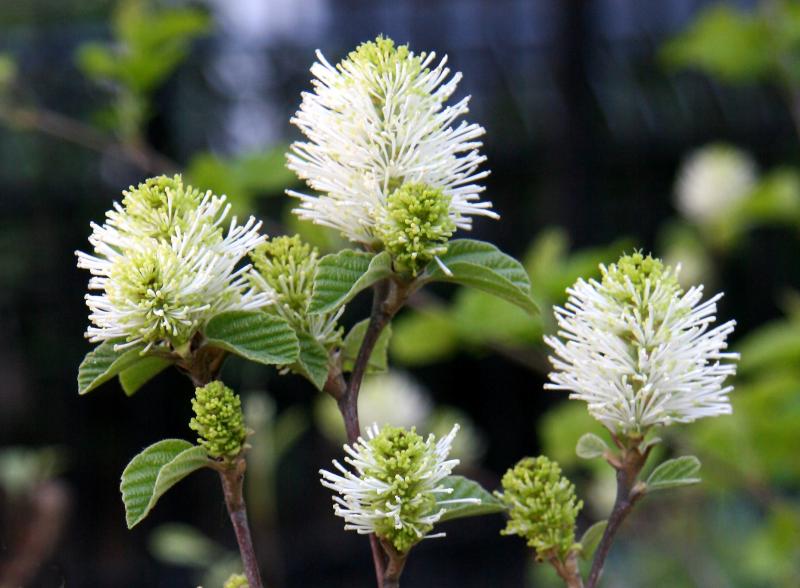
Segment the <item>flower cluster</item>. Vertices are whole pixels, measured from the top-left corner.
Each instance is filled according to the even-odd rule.
[[[510,516],[506,528],[500,532],[505,535],[515,534],[527,539],[528,545],[536,550],[538,559],[544,560],[554,556],[563,561],[571,550],[575,549],[575,524],[577,516],[584,503],[576,499],[574,484],[561,475],[561,470],[558,464],[544,456],[534,458],[524,458],[506,472],[502,479],[503,493],[497,494],[507,508]]]
[[[121,204],[115,203],[103,225],[92,224],[93,231],[89,241],[93,247],[93,254],[77,251],[78,266],[92,272],[88,288],[100,293],[86,295],[91,324],[85,335],[93,342],[113,340],[121,347],[143,344],[147,350],[156,345],[180,351],[214,314],[227,310],[260,308],[272,302],[269,293],[252,291],[247,276],[249,266],[237,267],[244,256],[264,239],[258,232],[261,224],[252,217],[243,225],[238,225],[233,217],[226,232],[223,226],[230,208],[225,199],[210,192],[203,193],[183,183],[182,177],[156,177],[126,191]]]
[[[398,269],[415,275],[431,261],[447,251],[447,242],[456,229],[456,224],[450,216],[450,197],[440,189],[431,188],[424,184],[405,183],[394,191],[387,199],[386,215],[383,223],[378,226],[378,232],[386,249],[392,256]]]
[[[341,343],[342,330],[338,325],[338,319],[344,311],[344,306],[331,313],[308,314],[307,309],[314,291],[314,278],[318,267],[319,255],[317,249],[303,242],[298,235],[290,237],[286,236],[273,238],[259,245],[250,255],[256,271],[251,274],[251,280],[256,290],[264,292],[273,297],[276,303],[268,309],[284,318],[296,329],[310,334],[327,348]]]
[[[195,396],[192,400],[192,406],[195,416],[190,422],[190,428],[198,433],[198,443],[205,448],[207,454],[211,457],[219,459],[227,459],[235,457],[240,453],[244,445],[248,433],[245,427],[240,398],[229,388],[219,381],[213,381],[207,385],[196,389]]]
[[[491,210],[491,203],[478,201],[483,188],[475,183],[489,174],[477,170],[486,157],[479,154],[479,137],[485,132],[481,126],[464,122],[453,126],[455,120],[468,111],[468,97],[452,105],[445,106],[461,78],[459,72],[452,76],[444,58],[434,65],[435,53],[415,54],[405,46],[397,46],[388,38],[378,37],[375,41],[363,43],[335,68],[317,51],[318,62],[312,66],[314,92],[304,93],[300,109],[292,120],[309,140],[293,143],[287,163],[318,195],[288,192],[302,201],[296,212],[300,217],[338,230],[351,240],[375,248],[384,247],[385,230],[399,222],[390,206],[390,197],[401,189],[398,201],[406,194],[434,207],[433,218],[436,226],[433,230],[434,242],[446,240],[455,228],[471,229],[472,214],[498,218]],[[443,208],[449,217],[449,223],[441,220]],[[407,206],[397,201],[399,208]]]
[[[723,144],[712,144],[696,151],[690,155],[681,168],[676,185],[676,206],[689,220],[702,224],[707,224],[721,218],[750,194],[755,185],[757,177],[756,165],[747,154],[733,147]]]
[[[343,446],[348,455],[345,460],[355,471],[350,471],[335,460],[334,465],[341,475],[321,470],[322,485],[341,494],[333,498],[335,514],[346,520],[345,530],[354,530],[361,534],[373,533],[392,544],[397,551],[404,553],[428,535],[450,504],[477,501],[472,499],[441,499],[453,491],[441,484],[459,460],[447,460],[452,442],[458,430],[458,425],[454,426],[448,435],[438,440],[432,434],[425,439],[414,431],[390,426],[380,429],[375,425],[368,429],[367,439],[361,438],[353,445]]]
[[[591,414],[613,432],[639,435],[652,426],[694,421],[699,418],[731,413],[728,395],[733,386],[723,386],[725,379],[735,373],[735,364],[727,361],[738,358],[738,354],[725,352],[728,335],[734,330],[735,320],[712,328],[721,293],[702,303],[703,286],[692,287],[684,293],[677,280],[676,271],[654,258],[635,253],[624,257],[609,267],[601,266],[602,282],[581,280],[568,289],[569,298],[564,307],[554,309],[559,328],[558,336],[545,337],[545,341],[554,351],[551,361],[555,369],[546,388],[571,391],[570,397],[586,401]]]

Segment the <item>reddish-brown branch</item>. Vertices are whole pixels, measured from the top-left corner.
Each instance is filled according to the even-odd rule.
[[[250,533],[243,493],[244,473],[246,469],[246,463],[243,457],[239,457],[232,467],[223,469],[219,471],[224,494],[225,502],[236,537],[248,583],[249,588],[264,588]]]
[[[373,286],[373,303],[369,323],[357,355],[349,381],[344,379],[338,357],[332,357],[329,376],[325,386],[325,391],[335,398],[344,422],[348,443],[355,443],[361,434],[358,412],[358,396],[363,379],[366,374],[369,360],[382,332],[405,302],[410,291],[410,285],[397,282],[391,279],[385,279]],[[387,566],[392,567],[392,558],[387,555],[374,534],[369,537],[378,588],[389,588],[398,584],[386,584]],[[398,580],[402,567],[392,569],[392,577],[396,574]]]
[[[618,441],[615,436],[615,440],[622,450],[619,460],[609,460],[610,464],[617,469],[617,493],[614,505],[605,530],[594,556],[591,569],[586,586],[588,588],[596,588],[607,557],[618,530],[635,505],[644,495],[644,485],[637,480],[652,446],[648,447],[642,454],[639,450],[637,443],[624,444]]]

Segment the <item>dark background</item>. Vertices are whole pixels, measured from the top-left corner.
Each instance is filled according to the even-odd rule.
[[[198,150],[230,155],[280,144],[299,137],[288,122],[309,82],[309,69],[317,47],[332,61],[379,33],[450,57],[451,66],[465,75],[456,96],[472,95],[470,119],[486,126],[487,193],[503,220],[478,220],[473,237],[490,240],[520,256],[538,231],[553,224],[565,227],[576,247],[605,244],[624,235],[646,250],[655,247],[657,230],[674,212],[671,196],[676,169],[688,149],[719,139],[746,145],[763,166],[796,161],[796,139],[789,115],[776,88],[724,86],[697,74],[667,72],[656,56],[662,42],[682,29],[705,3],[694,1],[469,0],[355,1],[230,0],[211,3],[213,33],[194,44],[190,57],[154,95],[154,115],[146,126],[147,143],[182,165]],[[128,399],[113,382],[85,397],[78,397],[75,382],[78,365],[90,346],[82,336],[88,319],[83,300],[88,275],[75,267],[74,250],[88,247],[89,221],[99,221],[121,189],[149,175],[112,151],[100,153],[40,134],[0,126],[0,446],[59,446],[66,457],[60,477],[71,499],[64,534],[30,586],[113,587],[197,585],[190,570],[160,563],[148,551],[148,532],[168,520],[190,523],[231,548],[235,544],[212,472],[199,473],[170,492],[142,525],[128,532],[118,491],[119,475],[129,459],[144,446],[164,437],[188,437],[190,385],[179,374],[170,371]],[[312,428],[299,439],[278,470],[278,522],[271,538],[256,528],[257,542],[280,542],[284,586],[369,586],[372,577],[366,539],[342,531],[315,473],[340,451]],[[478,475],[491,488],[514,461],[539,449],[536,420],[558,398],[542,392],[543,377],[495,354],[463,352],[444,362],[414,370],[436,400],[465,409],[490,440]],[[84,120],[106,97],[76,70],[72,53],[82,41],[108,38],[109,2],[76,0],[16,2],[0,2],[0,49],[14,54],[27,94],[35,104]],[[425,542],[415,550],[404,577],[406,586],[524,586],[528,562],[523,542],[499,536],[500,517],[450,523],[447,539]],[[766,229],[756,233],[734,263],[719,259],[717,270],[731,288],[720,310],[723,317],[736,316],[743,332],[779,314],[774,295],[798,279],[795,237],[786,230]],[[296,405],[309,412],[317,393],[304,381],[232,362],[227,368],[229,380],[268,390],[281,410]],[[279,221],[286,197],[259,199],[258,214]],[[5,549],[15,534],[12,512],[0,519]],[[352,310],[353,317],[368,310],[363,299]]]

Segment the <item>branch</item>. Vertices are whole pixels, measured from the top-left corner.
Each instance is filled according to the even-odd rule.
[[[567,588],[584,588],[583,582],[578,564],[577,553],[573,550],[562,562],[555,554],[547,560],[554,567],[557,573],[564,581]]]
[[[336,399],[345,425],[348,443],[355,443],[360,435],[360,426],[358,414],[358,396],[363,379],[366,374],[368,363],[377,342],[383,330],[405,303],[411,290],[411,284],[400,283],[392,279],[386,279],[377,283],[373,288],[373,301],[369,324],[355,361],[349,381],[346,384],[336,357],[324,389]],[[386,584],[386,574],[390,568],[396,571],[398,580],[403,567],[393,568],[391,555],[387,564],[384,552],[375,535],[370,534],[370,544],[377,581],[378,588],[390,588],[398,584]]]
[[[112,136],[78,120],[50,110],[38,108],[4,107],[0,109],[0,118],[10,126],[25,130],[33,130],[101,153],[115,151],[148,173],[157,174],[177,171],[180,166],[162,154],[141,143],[121,142]]]
[[[387,555],[388,561],[382,579],[382,588],[399,588],[399,580],[403,570],[408,554],[398,552],[389,542],[380,541],[384,551]]]
[[[243,491],[246,460],[241,453],[231,465],[216,468],[220,476],[226,506],[235,534],[249,588],[264,588],[250,533]],[[194,386],[201,387],[218,378],[226,355],[224,351],[209,346],[201,346],[193,352],[190,358],[178,364],[179,369],[190,377]]]
[[[630,446],[625,446],[615,438],[622,451],[619,462],[609,459],[609,463],[617,470],[617,493],[614,505],[605,530],[594,556],[586,588],[595,588],[598,582],[613,541],[618,530],[634,506],[644,495],[644,485],[636,480],[642,469],[652,446],[648,447],[643,454],[638,451],[638,442],[630,443]]]
[[[222,484],[226,506],[234,529],[249,588],[264,588],[250,533],[243,493],[244,473],[246,469],[246,460],[240,456],[231,467],[219,472]]]

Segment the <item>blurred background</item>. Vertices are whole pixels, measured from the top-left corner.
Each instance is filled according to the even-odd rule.
[[[747,587],[800,585],[800,242],[800,5],[776,0],[726,2],[633,0],[209,0],[203,3],[148,0],[9,0],[0,2],[0,434],[0,587],[219,587],[239,562],[215,474],[201,471],[166,495],[144,523],[128,532],[118,489],[120,473],[135,452],[163,437],[193,438],[189,428],[191,387],[177,372],[166,372],[128,399],[114,380],[86,397],[77,396],[76,369],[87,350],[84,295],[89,275],[76,269],[73,250],[88,247],[89,221],[99,221],[124,188],[155,174],[181,172],[196,186],[228,194],[238,213],[261,216],[270,235],[299,232],[324,252],[342,246],[337,236],[297,222],[283,190],[297,181],[283,166],[287,144],[300,136],[288,123],[309,83],[316,48],[334,63],[359,43],[384,33],[417,51],[434,50],[465,75],[456,96],[472,95],[470,119],[486,126],[487,193],[503,220],[477,222],[473,236],[493,241],[526,264],[542,314],[532,318],[496,298],[446,287],[425,292],[395,321],[390,348],[391,371],[366,382],[361,422],[386,421],[435,432],[461,422],[460,471],[495,489],[503,472],[525,455],[545,454],[558,459],[586,501],[578,532],[608,515],[615,488],[609,467],[575,458],[575,440],[596,427],[581,404],[541,389],[548,367],[542,335],[553,330],[551,305],[563,303],[567,286],[637,247],[681,264],[684,284],[705,283],[710,293],[724,290],[719,318],[739,321],[733,347],[742,354],[731,416],[665,430],[662,455],[696,453],[703,462],[704,484],[643,501],[623,529],[606,569],[605,586]],[[269,587],[373,586],[367,540],[342,530],[316,472],[341,454],[343,435],[334,407],[303,379],[231,359],[223,377],[244,395],[248,425],[256,431],[248,472],[250,520]],[[447,539],[422,542],[403,574],[405,586],[513,587],[558,586],[549,569],[536,567],[522,541],[497,534],[505,522],[497,516],[446,523]],[[347,322],[366,316],[368,302],[360,298],[348,307]]]

